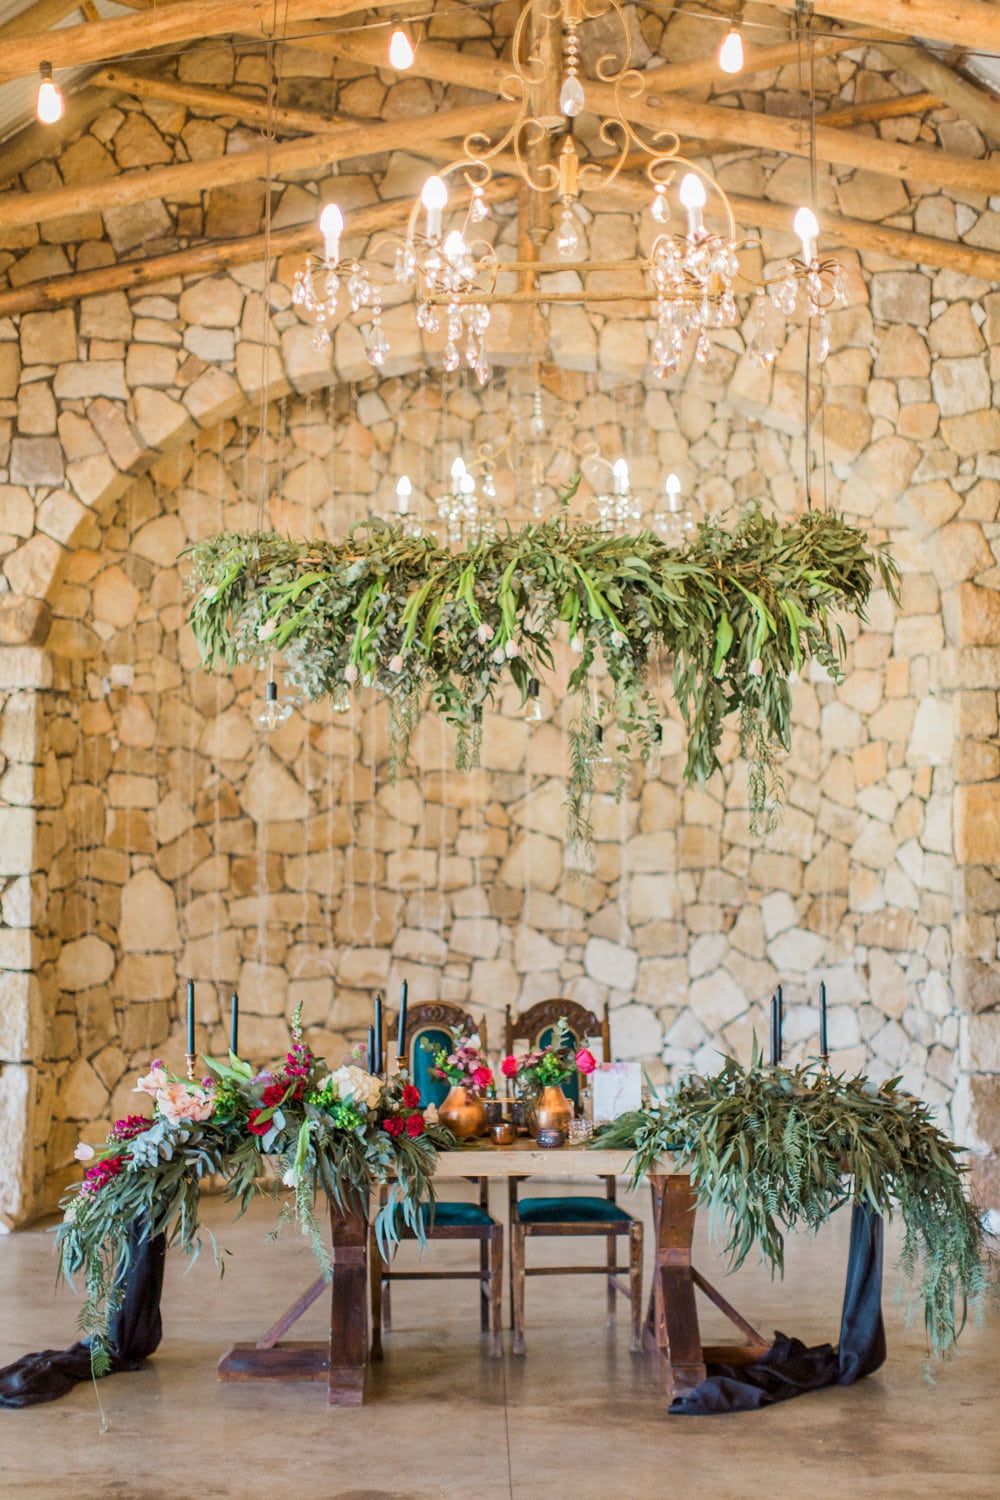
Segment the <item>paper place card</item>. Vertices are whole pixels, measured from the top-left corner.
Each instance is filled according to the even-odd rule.
[[[640,1062],[600,1063],[590,1078],[592,1097],[592,1117],[595,1125],[613,1120],[627,1112],[640,1109],[642,1104],[642,1070]]]

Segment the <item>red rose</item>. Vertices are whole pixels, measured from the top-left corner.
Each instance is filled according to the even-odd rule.
[[[390,1116],[383,1123],[383,1128],[391,1137],[396,1138],[402,1134],[404,1127],[404,1122],[402,1116]]]
[[[416,1108],[420,1106],[421,1102],[421,1097],[419,1089],[412,1084],[407,1084],[403,1086],[402,1095],[402,1102],[405,1108]]]
[[[511,1055],[504,1057],[501,1063],[501,1071],[505,1077],[512,1078],[516,1076],[519,1070],[519,1066],[518,1059]]]
[[[585,1076],[591,1074],[597,1067],[596,1061],[592,1053],[587,1048],[581,1048],[577,1053],[575,1059],[576,1066],[579,1072]]]
[[[247,1127],[250,1132],[260,1136],[265,1136],[271,1127],[271,1123],[270,1119],[261,1122],[258,1117],[262,1114],[262,1109],[255,1109],[250,1111],[247,1121]]]
[[[485,1066],[479,1066],[473,1072],[472,1079],[474,1087],[480,1090],[485,1090],[493,1086],[493,1075],[491,1069]]]
[[[272,1083],[262,1093],[262,1103],[264,1107],[271,1107],[280,1104],[284,1097],[285,1092],[285,1088],[282,1084]]]
[[[421,1113],[415,1113],[408,1116],[405,1121],[405,1128],[407,1133],[410,1138],[414,1139],[420,1136],[424,1130],[424,1119]]]

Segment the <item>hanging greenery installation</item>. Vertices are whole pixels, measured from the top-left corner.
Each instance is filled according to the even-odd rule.
[[[648,756],[663,710],[649,688],[649,668],[662,654],[671,664],[673,690],[687,733],[686,780],[703,784],[719,767],[718,753],[726,718],[737,715],[741,749],[748,761],[751,816],[756,829],[768,824],[782,792],[775,756],[790,746],[791,685],[811,658],[837,679],[846,645],[837,612],[862,618],[877,578],[895,598],[897,568],[886,550],[836,514],[815,512],[782,522],[751,503],[732,525],[705,519],[685,548],[670,547],[649,530],[619,536],[569,518],[564,506],[555,517],[485,536],[457,552],[445,549],[434,539],[376,519],[359,524],[340,542],[298,541],[272,534],[223,533],[193,546],[191,623],[205,666],[229,669],[244,661],[260,667],[280,652],[288,681],[311,701],[329,696],[342,705],[352,690],[375,686],[387,695],[395,764],[405,761],[408,736],[428,702],[458,732],[457,765],[475,765],[484,710],[511,679],[526,699],[529,680],[554,670],[553,646],[562,628],[577,659],[567,686],[579,705],[570,731],[569,840],[589,845],[593,766],[604,742],[617,758],[619,794],[631,756]],[[608,725],[601,724],[590,699],[588,673],[599,656],[609,677]],[[603,731],[614,724],[614,746]]]

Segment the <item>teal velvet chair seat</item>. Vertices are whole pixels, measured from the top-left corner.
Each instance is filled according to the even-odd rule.
[[[590,1222],[599,1223],[618,1222],[629,1223],[632,1217],[615,1203],[608,1200],[594,1197],[532,1197],[518,1200],[518,1216],[524,1224]]]
[[[440,1269],[422,1262],[419,1269],[402,1271],[382,1260],[372,1233],[369,1249],[372,1316],[372,1358],[382,1357],[381,1330],[391,1328],[391,1287],[395,1282],[411,1280],[470,1280],[479,1281],[481,1330],[490,1336],[490,1355],[501,1356],[501,1292],[503,1257],[503,1227],[489,1212],[487,1179],[470,1177],[478,1186],[478,1202],[442,1199],[421,1208],[424,1231],[431,1245],[440,1240],[466,1240],[479,1244],[479,1266],[471,1269]],[[458,1006],[443,1002],[410,1005],[403,1040],[410,1078],[420,1091],[423,1104],[441,1105],[451,1085],[432,1076],[435,1051],[452,1049],[452,1027],[460,1027],[469,1035],[478,1030],[485,1050],[485,1030]],[[403,1238],[412,1239],[410,1231]]]
[[[617,1294],[629,1296],[632,1322],[632,1349],[641,1348],[642,1310],[642,1224],[617,1205],[615,1177],[605,1177],[605,1197],[547,1196],[519,1198],[519,1178],[509,1178],[512,1352],[525,1353],[524,1319],[526,1277],[534,1275],[605,1275],[608,1322],[614,1319]],[[557,998],[536,1003],[515,1019],[508,1007],[506,1018],[506,1051],[512,1054],[518,1041],[529,1049],[544,1048],[556,1041],[562,1021],[575,1051],[588,1042],[600,1039],[604,1059],[611,1059],[609,1019],[607,1005],[602,1018],[575,1001]],[[527,1239],[538,1236],[604,1236],[606,1249],[603,1265],[527,1265]],[[575,1075],[562,1089],[578,1110],[580,1100],[579,1075]],[[628,1264],[619,1264],[618,1244],[626,1236],[629,1249]]]

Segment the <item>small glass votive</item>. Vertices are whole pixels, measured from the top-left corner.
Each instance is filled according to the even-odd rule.
[[[543,1149],[555,1149],[563,1147],[566,1142],[566,1134],[562,1129],[555,1127],[546,1127],[538,1130],[536,1137],[536,1144]]]
[[[568,1144],[573,1145],[582,1145],[591,1139],[593,1132],[593,1127],[590,1121],[584,1118],[574,1118],[569,1121],[568,1134]]]
[[[515,1143],[517,1136],[517,1129],[511,1121],[501,1119],[491,1124],[489,1128],[490,1137],[497,1146],[508,1146]]]

